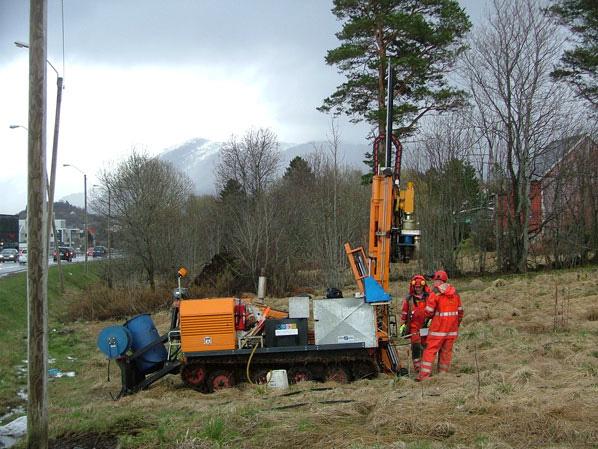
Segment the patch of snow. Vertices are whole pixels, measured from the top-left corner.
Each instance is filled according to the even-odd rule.
[[[26,435],[27,431],[27,416],[22,416],[14,420],[4,426],[0,426],[0,448],[9,448],[15,445],[19,439]]]
[[[25,388],[22,388],[18,390],[17,395],[19,398],[25,401],[29,400],[28,399],[28,394]]]

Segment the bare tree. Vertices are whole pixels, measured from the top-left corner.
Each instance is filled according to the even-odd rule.
[[[319,241],[312,248],[317,251],[322,264],[324,279],[327,285],[338,288],[342,287],[342,280],[340,276],[340,271],[345,264],[346,257],[343,248],[343,241],[340,237],[341,229],[338,212],[340,204],[339,192],[341,181],[339,177],[341,153],[341,144],[339,128],[335,119],[331,119],[327,142],[324,146],[315,147],[315,153],[312,157],[312,161],[319,157],[319,163],[313,165],[319,168],[319,179],[324,182],[315,183],[319,188],[318,194],[313,199],[320,202],[320,213],[318,217],[319,230],[314,228],[315,234],[319,237]]]
[[[186,245],[181,250],[181,261],[194,272],[199,272],[199,269],[221,251],[226,232],[225,227],[219,217],[220,205],[215,197],[207,195],[202,196],[191,196],[188,201],[184,209],[182,238]]]
[[[343,244],[348,241],[356,246],[365,245],[367,240],[369,212],[370,187],[361,183],[361,173],[342,166],[338,162],[342,153],[339,141],[332,138],[328,148],[320,148],[310,155],[309,160],[315,177],[308,210],[305,211],[305,224],[310,230],[306,245],[306,249],[311,258],[321,270],[323,281],[329,286],[342,287],[343,281],[341,274],[347,262]]]
[[[542,12],[539,0],[492,0],[492,11],[483,26],[475,32],[470,44],[471,50],[464,57],[465,73],[473,99],[480,115],[484,133],[489,141],[499,140],[494,158],[502,170],[502,177],[509,182],[502,193],[505,199],[503,219],[507,224],[507,243],[506,266],[521,272],[526,271],[529,246],[529,234],[528,230],[530,206],[529,197],[531,179],[534,163],[553,136],[553,127],[558,116],[564,92],[549,79],[553,63],[559,55],[562,43],[556,25]]]
[[[279,145],[276,134],[272,130],[259,128],[258,130],[252,129],[246,132],[244,136],[240,139],[234,136],[221,148],[217,168],[217,185],[220,191],[224,188],[229,180],[235,180],[240,184],[245,192],[251,196],[255,196],[266,190],[274,181],[280,164]]]
[[[118,165],[114,172],[105,172],[100,175],[101,184],[111,192],[112,217],[119,232],[120,241],[127,255],[143,269],[151,288],[155,290],[156,276],[180,263],[180,248],[184,243],[181,237],[182,212],[189,196],[190,182],[170,164],[155,158],[139,153],[134,150],[127,160]]]
[[[420,135],[421,140],[417,144],[417,149],[420,159],[415,161],[418,169],[414,175],[418,191],[417,200],[418,221],[424,236],[433,236],[433,238],[422,238],[420,252],[424,266],[427,270],[443,267],[451,272],[460,271],[458,258],[462,243],[471,235],[469,222],[478,218],[476,213],[480,208],[479,181],[476,171],[471,163],[476,141],[475,133],[462,113],[452,113],[428,122]]]

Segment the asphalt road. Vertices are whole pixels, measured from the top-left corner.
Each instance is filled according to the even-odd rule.
[[[13,262],[5,262],[0,264],[0,278],[12,274],[21,272],[25,272],[27,269],[27,265]],[[62,265],[67,265],[71,263],[83,263],[85,259],[83,256],[78,256],[72,261],[74,262],[61,261]],[[49,265],[52,266],[57,264],[54,262],[52,256],[49,259]],[[88,257],[88,262],[94,261],[93,257]]]

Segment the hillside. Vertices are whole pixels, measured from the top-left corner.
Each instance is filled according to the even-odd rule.
[[[68,228],[76,228],[83,229],[85,221],[85,209],[72,204],[67,201],[59,201],[54,203],[54,215],[56,219],[65,219]],[[95,228],[99,235],[104,235],[104,230],[106,224],[102,217],[91,212],[88,205],[87,221],[90,228]],[[27,215],[26,209],[19,212],[19,219],[25,219]]]
[[[461,292],[466,315],[456,347],[451,373],[433,377],[420,385],[409,378],[395,378],[382,375],[374,380],[361,380],[348,385],[303,383],[292,387],[289,393],[272,391],[263,386],[246,385],[208,395],[184,388],[178,376],[169,376],[142,393],[113,402],[109,394],[118,391],[120,381],[117,371],[113,366],[110,383],[106,379],[106,361],[95,348],[95,337],[108,322],[79,323],[68,327],[87,348],[87,354],[77,364],[77,377],[52,381],[50,391],[50,426],[52,437],[87,448],[94,441],[103,447],[142,448],[307,448],[439,449],[444,448],[569,448],[594,447],[598,437],[598,351],[595,345],[598,335],[598,269],[592,269],[536,275],[460,280],[454,282]],[[167,312],[153,317],[163,331],[169,320]],[[408,353],[404,346],[400,353],[405,361]],[[401,287],[396,293],[402,296],[406,289]],[[55,443],[54,447],[72,447]]]

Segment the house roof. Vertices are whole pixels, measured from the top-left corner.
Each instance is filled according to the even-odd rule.
[[[587,139],[591,139],[588,134],[580,134],[553,141],[547,145],[543,151],[535,158],[532,170],[532,180],[537,180],[541,179],[556,165],[562,160],[581,143]]]

